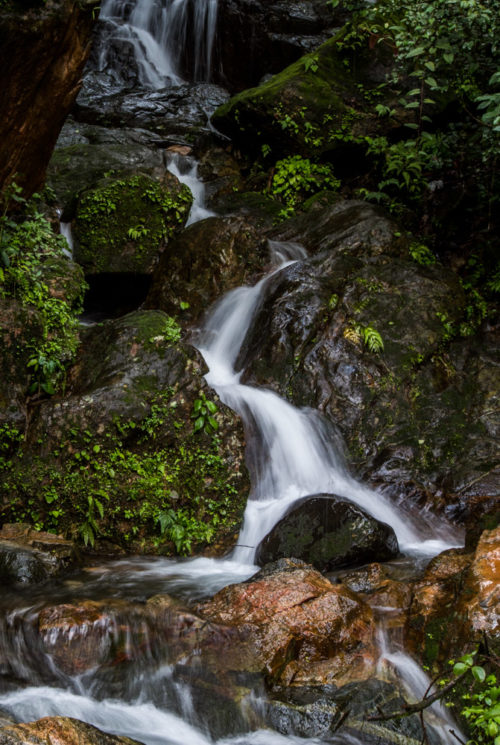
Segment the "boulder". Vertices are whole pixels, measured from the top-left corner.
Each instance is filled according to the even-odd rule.
[[[261,154],[262,145],[271,148],[273,155],[288,153],[313,154],[318,155],[348,150],[351,154],[350,161],[351,169],[356,166],[352,151],[357,138],[382,134],[395,125],[392,119],[384,122],[373,110],[361,93],[358,84],[362,81],[366,89],[381,83],[368,78],[383,45],[373,50],[367,50],[366,59],[357,58],[356,65],[350,65],[341,46],[345,28],[317,48],[258,86],[242,91],[218,108],[212,117],[212,123],[218,130],[232,138],[239,147],[253,155]]]
[[[4,524],[0,532],[0,580],[6,584],[38,584],[64,571],[74,564],[76,557],[74,544],[61,536],[35,530],[26,524],[18,523],[16,524]]]
[[[19,9],[16,5],[6,5],[0,13],[0,96],[2,115],[0,127],[0,193],[13,178],[23,188],[26,195],[30,195],[43,184],[46,169],[61,127],[76,98],[82,71],[90,50],[90,40],[97,3],[93,0],[77,3],[70,0],[59,0],[49,6],[39,6]]]
[[[132,176],[105,179],[79,195],[73,226],[73,233],[75,241],[75,260],[82,265],[87,274],[120,272],[125,273],[150,273],[157,261],[160,253],[174,233],[182,227],[187,219],[192,202],[192,196],[188,188],[170,173],[166,173],[161,183],[144,174],[138,173]]]
[[[244,217],[211,217],[191,225],[167,246],[154,273],[152,286],[144,307],[160,309],[171,314],[179,314],[182,304],[188,303],[188,307],[182,312],[182,318],[194,322],[199,321],[201,316],[213,302],[231,289],[256,280],[268,262],[267,242]]]
[[[35,408],[25,442],[12,445],[9,468],[5,471],[1,489],[3,500],[2,513],[5,520],[22,517],[39,520],[44,525],[92,541],[98,520],[103,535],[116,544],[125,544],[130,550],[175,553],[186,553],[208,544],[215,553],[223,553],[235,540],[245,506],[249,483],[244,461],[244,439],[239,419],[210,392],[203,378],[204,366],[196,351],[181,342],[181,329],[175,321],[161,311],[138,311],[119,319],[86,328],[75,363],[69,372],[65,394],[45,400]],[[215,406],[214,419],[219,431],[219,436],[207,425],[195,431],[193,405],[200,396]]]
[[[397,539],[393,530],[390,526],[375,519],[356,505],[333,495],[321,494],[304,498],[294,505],[290,511],[276,524],[259,545],[256,554],[256,563],[261,566],[281,558],[294,557],[305,561],[321,571],[326,571],[343,567],[360,565],[375,560],[382,561],[390,559],[397,555],[399,549]]]
[[[424,267],[412,258],[412,236],[406,236],[379,209],[361,202],[343,201],[325,208],[320,207],[268,234],[271,239],[296,241],[307,248],[311,256],[282,270],[266,284],[266,296],[240,354],[238,365],[245,369],[244,382],[268,386],[298,406],[316,407],[336,423],[346,443],[348,459],[359,476],[387,488],[398,499],[402,492],[427,499],[436,494],[460,492],[460,503],[476,494],[498,495],[498,410],[496,405],[500,389],[497,328],[472,325],[468,319],[474,315],[474,300],[466,295],[455,274],[437,262]],[[370,347],[373,338],[384,346]],[[435,498],[432,506],[442,507]]]
[[[74,201],[79,192],[90,188],[103,179],[105,174],[128,175],[140,172],[158,179],[162,178],[165,172],[164,153],[164,142],[158,135],[141,130],[115,129],[75,122],[70,116],[63,127],[47,169],[47,185],[53,190],[58,204],[63,211],[63,219],[67,221],[72,218],[75,206]]]
[[[334,585],[304,562],[287,560],[281,560],[266,567],[246,582],[228,586],[216,594],[212,599],[198,607],[198,613],[211,622],[235,630],[226,640],[222,639],[212,650],[202,648],[202,658],[221,675],[235,674],[238,670],[265,674],[268,685],[306,686],[333,684],[337,686],[352,680],[365,680],[373,671],[377,654],[374,638],[375,627],[371,610],[360,598],[342,586]]]
[[[109,734],[81,721],[67,717],[46,717],[33,722],[8,725],[0,729],[0,745],[142,745],[136,741],[126,737]]]

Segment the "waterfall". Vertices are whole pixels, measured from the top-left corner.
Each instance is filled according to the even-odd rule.
[[[228,293],[215,307],[205,324],[196,344],[210,369],[205,379],[217,392],[221,400],[241,416],[247,430],[252,432],[252,461],[250,465],[253,483],[245,514],[243,527],[233,558],[236,563],[252,564],[258,544],[298,498],[317,493],[333,493],[350,500],[379,520],[392,525],[402,549],[411,552],[436,553],[450,545],[440,537],[429,541],[423,541],[424,526],[418,526],[413,518],[390,503],[383,495],[360,484],[348,474],[340,456],[318,419],[316,412],[297,409],[273,392],[241,384],[241,371],[235,371],[235,363],[257,309],[262,301],[269,278],[293,262],[304,260],[306,256],[304,248],[292,243],[269,242],[275,269],[253,287],[240,287]]]
[[[102,72],[111,71],[116,77],[120,77],[120,70],[115,67],[112,50],[113,42],[122,47],[130,46],[136,64],[140,83],[147,88],[160,89],[170,84],[179,85],[183,82],[183,56],[187,53],[190,59],[191,81],[208,81],[210,76],[217,15],[217,0],[137,0],[132,8],[127,0],[104,0],[99,17],[108,27],[107,35],[99,50],[98,68]]]
[[[205,185],[198,177],[198,162],[189,156],[183,156],[176,152],[169,154],[167,170],[178,178],[180,182],[188,186],[193,196],[193,203],[186,223],[186,227],[198,221],[199,221],[216,214],[205,207]]]

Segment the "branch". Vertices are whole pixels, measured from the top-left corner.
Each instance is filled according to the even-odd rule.
[[[395,718],[402,718],[424,710],[443,697],[461,680],[466,676],[469,671],[467,670],[459,676],[451,681],[441,689],[430,696],[426,696],[420,701],[413,704],[404,704],[400,710],[391,712],[386,714],[367,716],[366,719],[372,721],[386,721]]]

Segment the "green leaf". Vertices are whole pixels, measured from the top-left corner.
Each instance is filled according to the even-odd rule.
[[[194,425],[194,430],[195,432],[200,430],[203,428],[205,421],[204,417],[198,417],[195,422]]]
[[[462,675],[463,673],[467,671],[469,666],[462,662],[456,662],[453,668],[453,673],[458,676],[458,675]]]
[[[486,677],[486,673],[483,667],[479,666],[473,666],[471,672],[475,679],[479,682],[483,682],[484,681]]]
[[[208,410],[211,414],[215,414],[217,410],[217,406],[211,401],[207,401],[206,404]]]
[[[424,53],[425,49],[422,45],[411,50],[410,51],[406,56],[408,57],[406,58],[412,58],[418,56],[419,56]]]
[[[434,62],[430,61],[427,61],[424,63],[426,68],[430,70],[432,72],[434,72],[436,68]]]
[[[453,62],[454,58],[454,54],[451,52],[447,52],[443,54],[443,59],[449,64],[451,64]]]
[[[216,420],[213,417],[209,416],[208,419],[208,421],[212,428],[216,431],[218,430],[218,424]]]

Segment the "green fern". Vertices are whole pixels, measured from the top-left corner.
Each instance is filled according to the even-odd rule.
[[[381,353],[384,349],[384,345],[383,340],[380,334],[376,329],[369,325],[361,328],[362,337],[365,345],[371,352],[376,353]]]

